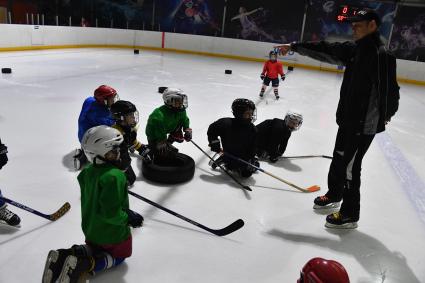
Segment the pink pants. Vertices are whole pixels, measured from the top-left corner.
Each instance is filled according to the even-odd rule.
[[[92,243],[88,241],[86,241],[86,243],[96,249],[100,249],[110,254],[112,257],[117,258],[126,258],[131,256],[132,252],[132,236],[130,235],[125,241],[115,244],[97,245]]]

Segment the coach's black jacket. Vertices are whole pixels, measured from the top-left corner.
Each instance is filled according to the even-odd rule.
[[[333,64],[343,65],[346,67],[340,92],[340,98],[336,115],[336,122],[340,127],[349,128],[359,133],[368,134],[373,134],[381,132],[385,130],[385,124],[394,115],[398,108],[399,98],[399,87],[396,80],[396,58],[386,50],[384,45],[380,39],[378,31],[377,33],[370,34],[355,42],[333,43],[323,42],[313,42],[291,43],[291,50],[318,60]]]

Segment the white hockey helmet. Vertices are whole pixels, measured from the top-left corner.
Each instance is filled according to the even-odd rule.
[[[188,106],[188,101],[187,96],[181,89],[173,88],[167,88],[163,93],[163,98],[164,104],[173,109],[178,110],[185,110]]]
[[[88,160],[93,163],[95,158],[98,157],[104,158],[107,152],[119,148],[120,144],[124,141],[123,135],[116,129],[104,125],[100,125],[89,129],[85,133],[82,139],[81,145],[84,152]]]
[[[291,131],[295,131],[299,129],[301,126],[303,122],[303,115],[298,112],[289,110],[286,114],[284,119],[285,123]]]

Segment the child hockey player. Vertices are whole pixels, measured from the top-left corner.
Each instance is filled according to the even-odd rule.
[[[11,226],[17,226],[19,225],[21,220],[20,220],[19,216],[6,208],[6,205],[5,201],[1,198],[2,194],[0,189],[0,222],[3,223],[7,224]],[[1,170],[3,166],[5,166],[8,161],[7,152],[8,154],[7,147],[0,141],[0,168]]]
[[[264,63],[263,71],[262,72],[260,76],[261,80],[263,80],[263,84],[259,95],[262,98],[267,87],[269,86],[270,82],[272,82],[272,85],[273,89],[276,99],[279,99],[279,95],[278,91],[279,81],[278,77],[279,73],[283,82],[285,79],[285,75],[283,71],[282,63],[277,61],[277,53],[274,51],[270,51],[269,56],[269,60]]]
[[[223,151],[240,158],[253,164],[259,166],[258,162],[255,158],[257,131],[253,123],[256,119],[256,108],[254,103],[250,100],[242,98],[238,98],[232,102],[232,111],[235,118],[221,118],[210,125],[207,132],[209,144],[212,151],[219,153]],[[237,172],[243,177],[250,177],[255,170],[252,166],[247,165],[236,160],[230,158],[225,155],[221,155],[216,161],[216,163],[222,164],[228,169]],[[212,167],[215,168],[216,166],[213,162]],[[221,150],[221,142],[223,146]],[[220,141],[218,137],[222,140]]]
[[[173,159],[178,150],[171,144],[175,141],[180,143],[184,141],[190,141],[192,138],[192,130],[189,126],[189,119],[186,113],[186,109],[188,105],[187,95],[182,90],[173,88],[167,88],[163,94],[164,105],[155,109],[150,115],[146,127],[146,134],[153,158],[153,162],[157,164],[166,163]],[[167,139],[167,134],[169,135]]]
[[[292,132],[299,129],[303,121],[303,116],[296,112],[288,111],[284,119],[284,120],[276,118],[266,120],[256,126],[258,133],[257,156],[260,158],[265,158],[269,157],[270,162],[274,163],[278,160],[279,156],[282,156],[286,149],[288,141],[290,137]]]
[[[88,159],[91,164],[85,167],[78,176],[78,180],[81,191],[81,201],[82,229],[85,236],[86,245],[74,245],[68,249],[51,250],[48,254],[42,279],[42,283],[59,282],[79,282],[89,273],[93,274],[120,264],[132,254],[132,239],[129,226],[134,228],[142,226],[143,217],[137,213],[130,210],[128,196],[126,175],[115,165],[119,163],[120,153],[119,149],[124,139],[119,131],[110,127],[101,125],[90,129],[84,134],[82,141],[82,147]]]
[[[137,150],[144,160],[149,159],[148,154],[149,150],[148,146],[144,145],[137,140],[137,131],[139,119],[139,113],[134,104],[128,101],[120,100],[111,105],[111,110],[112,116],[116,123],[112,127],[118,130],[124,136],[124,142],[121,144],[120,155],[122,163],[121,162],[120,168],[126,173],[128,184],[131,185],[135,182],[136,176],[131,165],[131,158],[129,154],[129,150],[132,151]]]
[[[91,128],[99,125],[103,125],[112,126],[115,121],[113,120],[109,109],[112,104],[119,99],[119,97],[115,89],[109,86],[105,85],[100,85],[94,92],[94,96],[87,98],[84,102],[79,116],[78,123],[78,136],[80,143],[84,134],[87,130]],[[79,170],[87,161],[86,157],[81,149],[77,149],[74,156],[74,164],[75,170]]]

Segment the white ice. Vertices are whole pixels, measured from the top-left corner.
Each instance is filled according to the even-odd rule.
[[[322,158],[282,160],[275,164],[260,163],[264,169],[302,187],[321,185],[322,191],[310,194],[302,193],[262,173],[255,174],[247,182],[254,191],[248,193],[243,191],[226,176],[209,168],[207,158],[190,143],[178,145],[180,151],[192,156],[196,163],[195,177],[188,183],[172,186],[149,183],[140,174],[132,190],[170,209],[212,228],[221,228],[240,218],[246,222],[243,228],[225,237],[217,237],[130,196],[131,207],[145,217],[145,227],[133,230],[133,255],[122,265],[89,279],[94,282],[210,283],[215,282],[273,283],[296,282],[301,268],[311,257],[322,257],[339,261],[346,267],[352,282],[389,282],[410,283],[425,282],[425,224],[402,187],[401,180],[375,139],[364,159],[362,175],[362,210],[358,229],[351,231],[332,231],[324,228],[325,216],[312,210],[312,202],[315,197],[326,192],[327,171],[331,161]],[[235,98],[244,97],[257,101],[261,83],[259,76],[263,64],[190,55],[144,51],[137,55],[131,50],[105,49],[75,49],[26,52],[0,53],[1,67],[11,67],[14,73],[0,76],[0,137],[9,149],[9,163],[0,171],[0,185],[3,195],[46,213],[51,213],[68,200],[73,208],[62,218],[53,223],[9,205],[11,210],[19,214],[22,220],[20,229],[0,227],[0,282],[40,282],[46,256],[50,249],[66,248],[85,241],[80,226],[79,188],[76,178],[78,172],[71,170],[71,153],[79,146],[77,136],[77,121],[83,100],[99,85],[108,84],[117,89],[121,98],[135,103],[140,113],[139,139],[146,143],[144,131],[147,118],[151,111],[162,104],[161,95],[156,92],[159,86],[180,87],[190,95],[188,113],[196,142],[208,151],[206,132],[208,125],[220,117],[231,116],[230,104]],[[282,118],[289,108],[303,112],[304,123],[298,132],[293,133],[285,155],[331,154],[336,133],[335,115],[342,75],[331,73],[324,73],[296,68],[280,86],[280,101],[275,101],[271,92],[258,106],[258,122],[275,117]],[[425,181],[425,129],[423,125],[425,109],[424,88],[401,84],[401,106],[386,132],[421,179]],[[132,159],[136,173],[140,172],[140,161]],[[224,69],[233,69],[233,75],[224,75]],[[424,199],[417,199],[416,206],[423,204]]]

